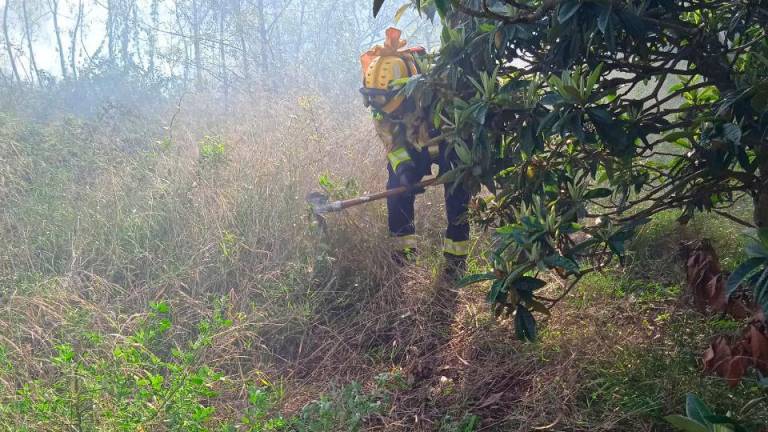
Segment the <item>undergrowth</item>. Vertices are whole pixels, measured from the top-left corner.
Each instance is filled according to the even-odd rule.
[[[194,99],[157,117],[110,108],[92,119],[58,118],[36,121],[8,112],[0,115],[0,231],[4,243],[0,256],[0,431],[104,430],[149,431],[290,431],[423,430],[453,432],[484,430],[669,430],[662,416],[682,411],[686,393],[694,392],[720,412],[736,409],[755,394],[749,380],[733,391],[717,379],[701,375],[699,357],[713,334],[738,332],[743,323],[693,313],[680,298],[685,291],[679,242],[710,236],[728,270],[740,260],[739,229],[712,216],[699,217],[681,230],[673,212],[659,215],[630,247],[628,265],[590,276],[543,323],[540,344],[520,345],[508,322],[495,320],[484,302],[484,286],[449,291],[440,283],[440,238],[444,223],[441,190],[419,197],[417,226],[423,243],[416,265],[402,271],[389,263],[385,207],[380,203],[330,217],[325,231],[315,222],[303,199],[306,192],[320,188],[336,199],[380,189],[384,182],[383,153],[367,118],[334,114],[316,98],[288,96],[241,106],[236,117],[213,115]],[[488,265],[481,252],[488,237],[478,232],[469,270],[480,272]]]

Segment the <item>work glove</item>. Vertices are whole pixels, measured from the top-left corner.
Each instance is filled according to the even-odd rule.
[[[417,186],[423,177],[418,171],[416,165],[412,162],[403,162],[398,168],[397,172],[400,185],[408,188],[408,193],[415,195],[424,193],[425,187]]]

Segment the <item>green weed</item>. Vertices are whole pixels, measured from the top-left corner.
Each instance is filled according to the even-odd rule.
[[[335,430],[342,430],[352,432],[356,432],[361,430],[371,415],[382,412],[385,400],[380,396],[365,394],[359,384],[354,382],[340,389],[334,390],[304,407],[295,422],[295,429],[300,432],[323,432]]]

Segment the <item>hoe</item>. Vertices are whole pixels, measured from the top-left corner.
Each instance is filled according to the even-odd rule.
[[[321,227],[326,228],[324,214],[338,212],[352,207],[404,194],[413,189],[425,188],[438,184],[438,178],[434,177],[423,181],[410,188],[406,187],[400,187],[383,191],[346,200],[334,201],[331,202],[327,196],[319,192],[312,192],[306,196],[306,200],[310,204],[312,211]]]

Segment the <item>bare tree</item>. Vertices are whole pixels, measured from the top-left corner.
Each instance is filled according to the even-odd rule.
[[[226,56],[226,42],[225,23],[227,16],[229,0],[221,0],[219,5],[218,22],[219,67],[221,82],[224,94],[224,100],[225,108],[228,107],[229,97],[229,90],[230,92]]]
[[[258,0],[257,7],[258,30],[260,45],[261,43],[261,53],[260,57],[262,71],[265,77],[268,75],[270,69],[269,64],[269,45],[267,33],[266,18],[264,4],[264,0]]]
[[[148,42],[148,71],[151,76],[156,76],[156,70],[155,59],[157,48],[157,35],[160,26],[159,9],[159,0],[152,0],[150,8],[150,13],[151,27],[146,30]]]
[[[63,78],[67,78],[68,72],[66,64],[65,55],[61,34],[61,29],[59,23],[59,0],[48,0],[48,3],[52,18],[53,27],[56,40],[59,57],[61,73]]]
[[[37,80],[38,84],[42,85],[40,78],[40,73],[38,69],[33,48],[32,29],[32,25],[29,16],[29,12],[27,2],[27,0],[22,0],[22,7],[24,27],[28,50],[32,84]]]
[[[200,0],[192,0],[191,26],[192,28],[192,44],[194,56],[195,68],[195,82],[199,89],[203,83],[202,72],[203,74],[203,63],[201,45],[201,28],[204,18],[202,10],[201,12]]]
[[[250,72],[249,49],[247,42],[246,31],[246,23],[247,17],[245,11],[242,6],[243,0],[235,0],[235,12],[236,32],[239,42],[239,46],[242,63],[241,67],[242,69],[242,76],[246,82],[250,80]]]
[[[70,56],[70,66],[72,73],[73,79],[78,79],[77,62],[77,47],[78,33],[81,29],[83,23],[84,7],[83,0],[79,0],[77,9],[77,13],[75,23],[70,32],[70,48],[69,52]]]
[[[169,86],[177,83],[185,88],[193,84],[197,90],[219,90],[226,100],[238,88],[247,89],[258,80],[259,85],[276,89],[299,81],[286,79],[288,74],[302,74],[311,67],[312,72],[299,82],[331,89],[338,94],[354,90],[359,75],[357,57],[361,51],[381,40],[384,28],[390,24],[398,5],[387,2],[379,19],[372,18],[368,3],[355,0],[177,0],[169,2],[158,0],[105,0],[92,3],[104,9],[102,14],[89,14],[91,3],[84,0],[17,0],[3,8],[4,54],[0,60],[10,82],[19,83],[29,80],[40,83],[45,80],[44,70],[40,69],[40,44],[44,38],[37,36],[38,4],[51,19],[46,33],[53,32],[51,47],[57,48],[61,71],[54,74],[66,79],[90,79],[106,68],[120,69],[126,77],[133,74],[149,83],[167,82]],[[412,38],[429,41],[430,26],[406,14],[405,31]],[[102,43],[94,50],[89,44],[95,38]],[[22,41],[15,46],[11,38],[23,35]],[[31,70],[30,79],[24,76],[26,69]],[[71,15],[65,20],[63,8]],[[94,16],[102,22],[92,23]],[[277,70],[291,72],[275,74]]]
[[[13,78],[16,82],[21,83],[21,79],[18,70],[14,57],[13,48],[9,33],[8,18],[11,0],[6,0],[3,12],[3,30],[6,48],[12,72]]]
[[[115,7],[116,0],[107,0],[107,8],[106,31],[106,36],[108,56],[110,63],[114,63],[115,57],[115,15],[116,5]]]

